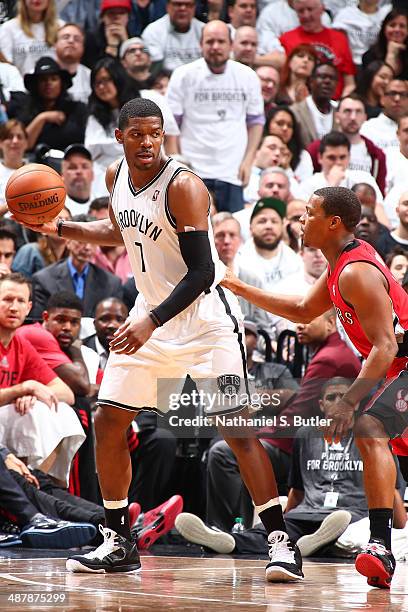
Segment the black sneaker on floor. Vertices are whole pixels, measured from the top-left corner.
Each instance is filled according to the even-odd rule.
[[[368,585],[389,590],[396,565],[395,559],[391,551],[386,548],[383,541],[374,541],[365,546],[361,553],[356,556],[355,567],[359,573],[367,577],[367,581]]]
[[[141,565],[136,543],[127,540],[110,529],[99,526],[100,531],[104,537],[104,542],[95,550],[83,555],[75,555],[67,559],[66,566],[67,570],[73,572],[106,573],[135,573],[140,571]]]
[[[302,571],[302,560],[300,552],[297,546],[291,542],[287,533],[280,531],[274,531],[268,536],[270,561],[266,567],[266,578],[268,582],[294,582],[304,580],[304,575]]]
[[[20,538],[24,546],[35,548],[71,548],[84,546],[90,542],[94,537],[96,533],[96,529],[94,525],[87,523],[70,522],[52,518],[39,513],[33,517],[30,523],[21,530]]]

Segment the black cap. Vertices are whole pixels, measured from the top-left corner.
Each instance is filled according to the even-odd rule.
[[[80,154],[87,158],[88,160],[92,161],[92,156],[88,149],[82,144],[78,143],[76,143],[68,146],[64,151],[64,160],[68,158],[71,154],[76,154],[74,153]]]
[[[286,214],[286,203],[279,199],[271,197],[266,197],[260,199],[255,205],[251,214],[250,221],[263,210],[267,208],[275,210],[283,220]]]

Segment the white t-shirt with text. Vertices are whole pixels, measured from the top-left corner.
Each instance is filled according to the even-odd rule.
[[[240,186],[238,171],[246,150],[248,139],[247,122],[264,124],[264,108],[259,79],[254,71],[249,67],[229,59],[223,72],[219,74],[212,73],[204,59],[200,59],[187,65],[181,66],[173,72],[168,86],[167,97],[170,108],[180,125],[180,139],[181,151],[200,177],[220,180]]]

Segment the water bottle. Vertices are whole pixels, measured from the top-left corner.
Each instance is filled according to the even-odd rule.
[[[233,527],[232,528],[231,533],[235,534],[244,532],[245,530],[245,528],[243,523],[243,519],[242,517],[238,517],[236,518],[235,519],[235,523]]]

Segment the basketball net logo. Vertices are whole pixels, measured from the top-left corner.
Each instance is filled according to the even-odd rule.
[[[406,390],[402,389],[397,392],[397,399],[395,405],[396,410],[400,411],[398,412],[403,412],[407,411],[408,407],[408,390]]]
[[[158,197],[160,193],[160,190],[155,190],[155,191],[152,197],[152,201],[157,201]]]
[[[235,375],[222,375],[217,378],[218,387],[224,394],[229,396],[237,394],[239,390],[241,382],[239,376]]]

